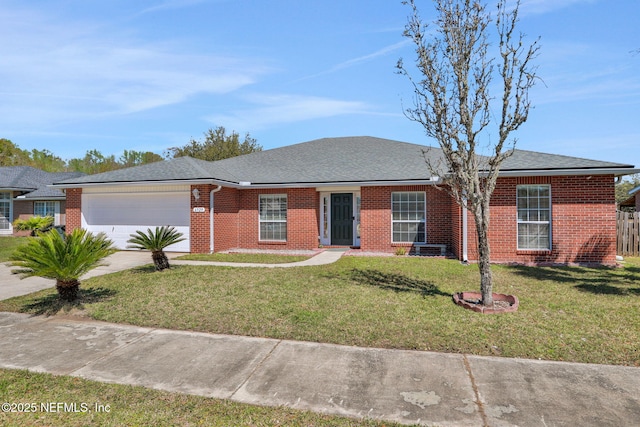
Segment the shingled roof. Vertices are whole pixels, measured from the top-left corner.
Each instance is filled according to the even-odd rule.
[[[140,182],[190,182],[206,181],[237,186],[305,186],[334,184],[414,183],[430,181],[430,172],[426,165],[425,158],[436,164],[442,157],[442,151],[438,148],[378,138],[365,136],[357,137],[325,138],[212,162],[185,157],[58,182],[59,186],[68,187],[75,185]],[[625,174],[634,167],[630,165],[520,150],[515,150],[514,154],[504,162],[502,170],[505,175],[568,173],[602,173]]]
[[[68,179],[77,178],[86,174],[78,172],[62,172],[56,173],[48,172],[28,166],[11,166],[9,167],[0,167],[0,189],[20,192],[25,193],[21,196],[28,199],[41,199],[64,198],[64,193],[58,189],[47,187],[52,183]]]

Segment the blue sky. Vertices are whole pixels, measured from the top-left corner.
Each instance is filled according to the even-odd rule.
[[[412,104],[412,89],[406,78],[395,73],[396,61],[402,57],[408,65],[413,59],[412,45],[401,35],[410,10],[398,0],[111,0],[0,0],[0,137],[8,138],[24,149],[47,149],[66,159],[83,156],[88,149],[119,155],[124,149],[163,153],[167,148],[186,144],[192,138],[200,139],[207,129],[221,125],[242,135],[248,132],[266,149],[327,137],[368,135],[428,145],[436,143],[425,136],[422,127],[403,116],[403,107]],[[542,80],[530,94],[534,107],[526,124],[517,132],[518,148],[640,165],[640,55],[639,0],[522,0],[520,28],[530,41],[541,36],[541,52],[537,62]],[[430,0],[417,1],[425,21],[434,18]]]

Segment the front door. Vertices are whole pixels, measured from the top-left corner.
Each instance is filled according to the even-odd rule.
[[[353,245],[353,194],[349,193],[335,193],[331,195],[331,245]]]

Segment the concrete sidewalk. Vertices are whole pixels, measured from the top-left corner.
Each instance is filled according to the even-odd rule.
[[[223,262],[205,261],[196,261],[175,259],[176,256],[180,256],[185,254],[173,254],[169,255],[171,265],[208,265],[215,266],[238,267],[265,268],[286,268],[306,266],[313,266],[330,264],[335,262],[350,249],[328,249],[330,250],[325,250],[305,260],[296,262],[276,264],[254,263]]]
[[[326,413],[427,425],[449,426],[637,426],[640,419],[640,368],[538,361],[412,351],[373,349],[290,341],[163,330],[57,317],[32,317],[23,314],[0,313],[0,367],[25,369],[80,377],[105,382],[137,385],[175,392],[194,394],[260,405],[282,405]],[[9,400],[19,401],[22,396],[4,396]]]

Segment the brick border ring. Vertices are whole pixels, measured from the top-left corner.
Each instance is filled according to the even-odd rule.
[[[485,314],[492,314],[514,312],[518,310],[519,305],[519,301],[516,296],[503,294],[493,293],[494,305],[493,307],[486,307],[481,304],[482,298],[482,294],[478,292],[461,292],[453,294],[453,301],[458,305],[466,309]]]

